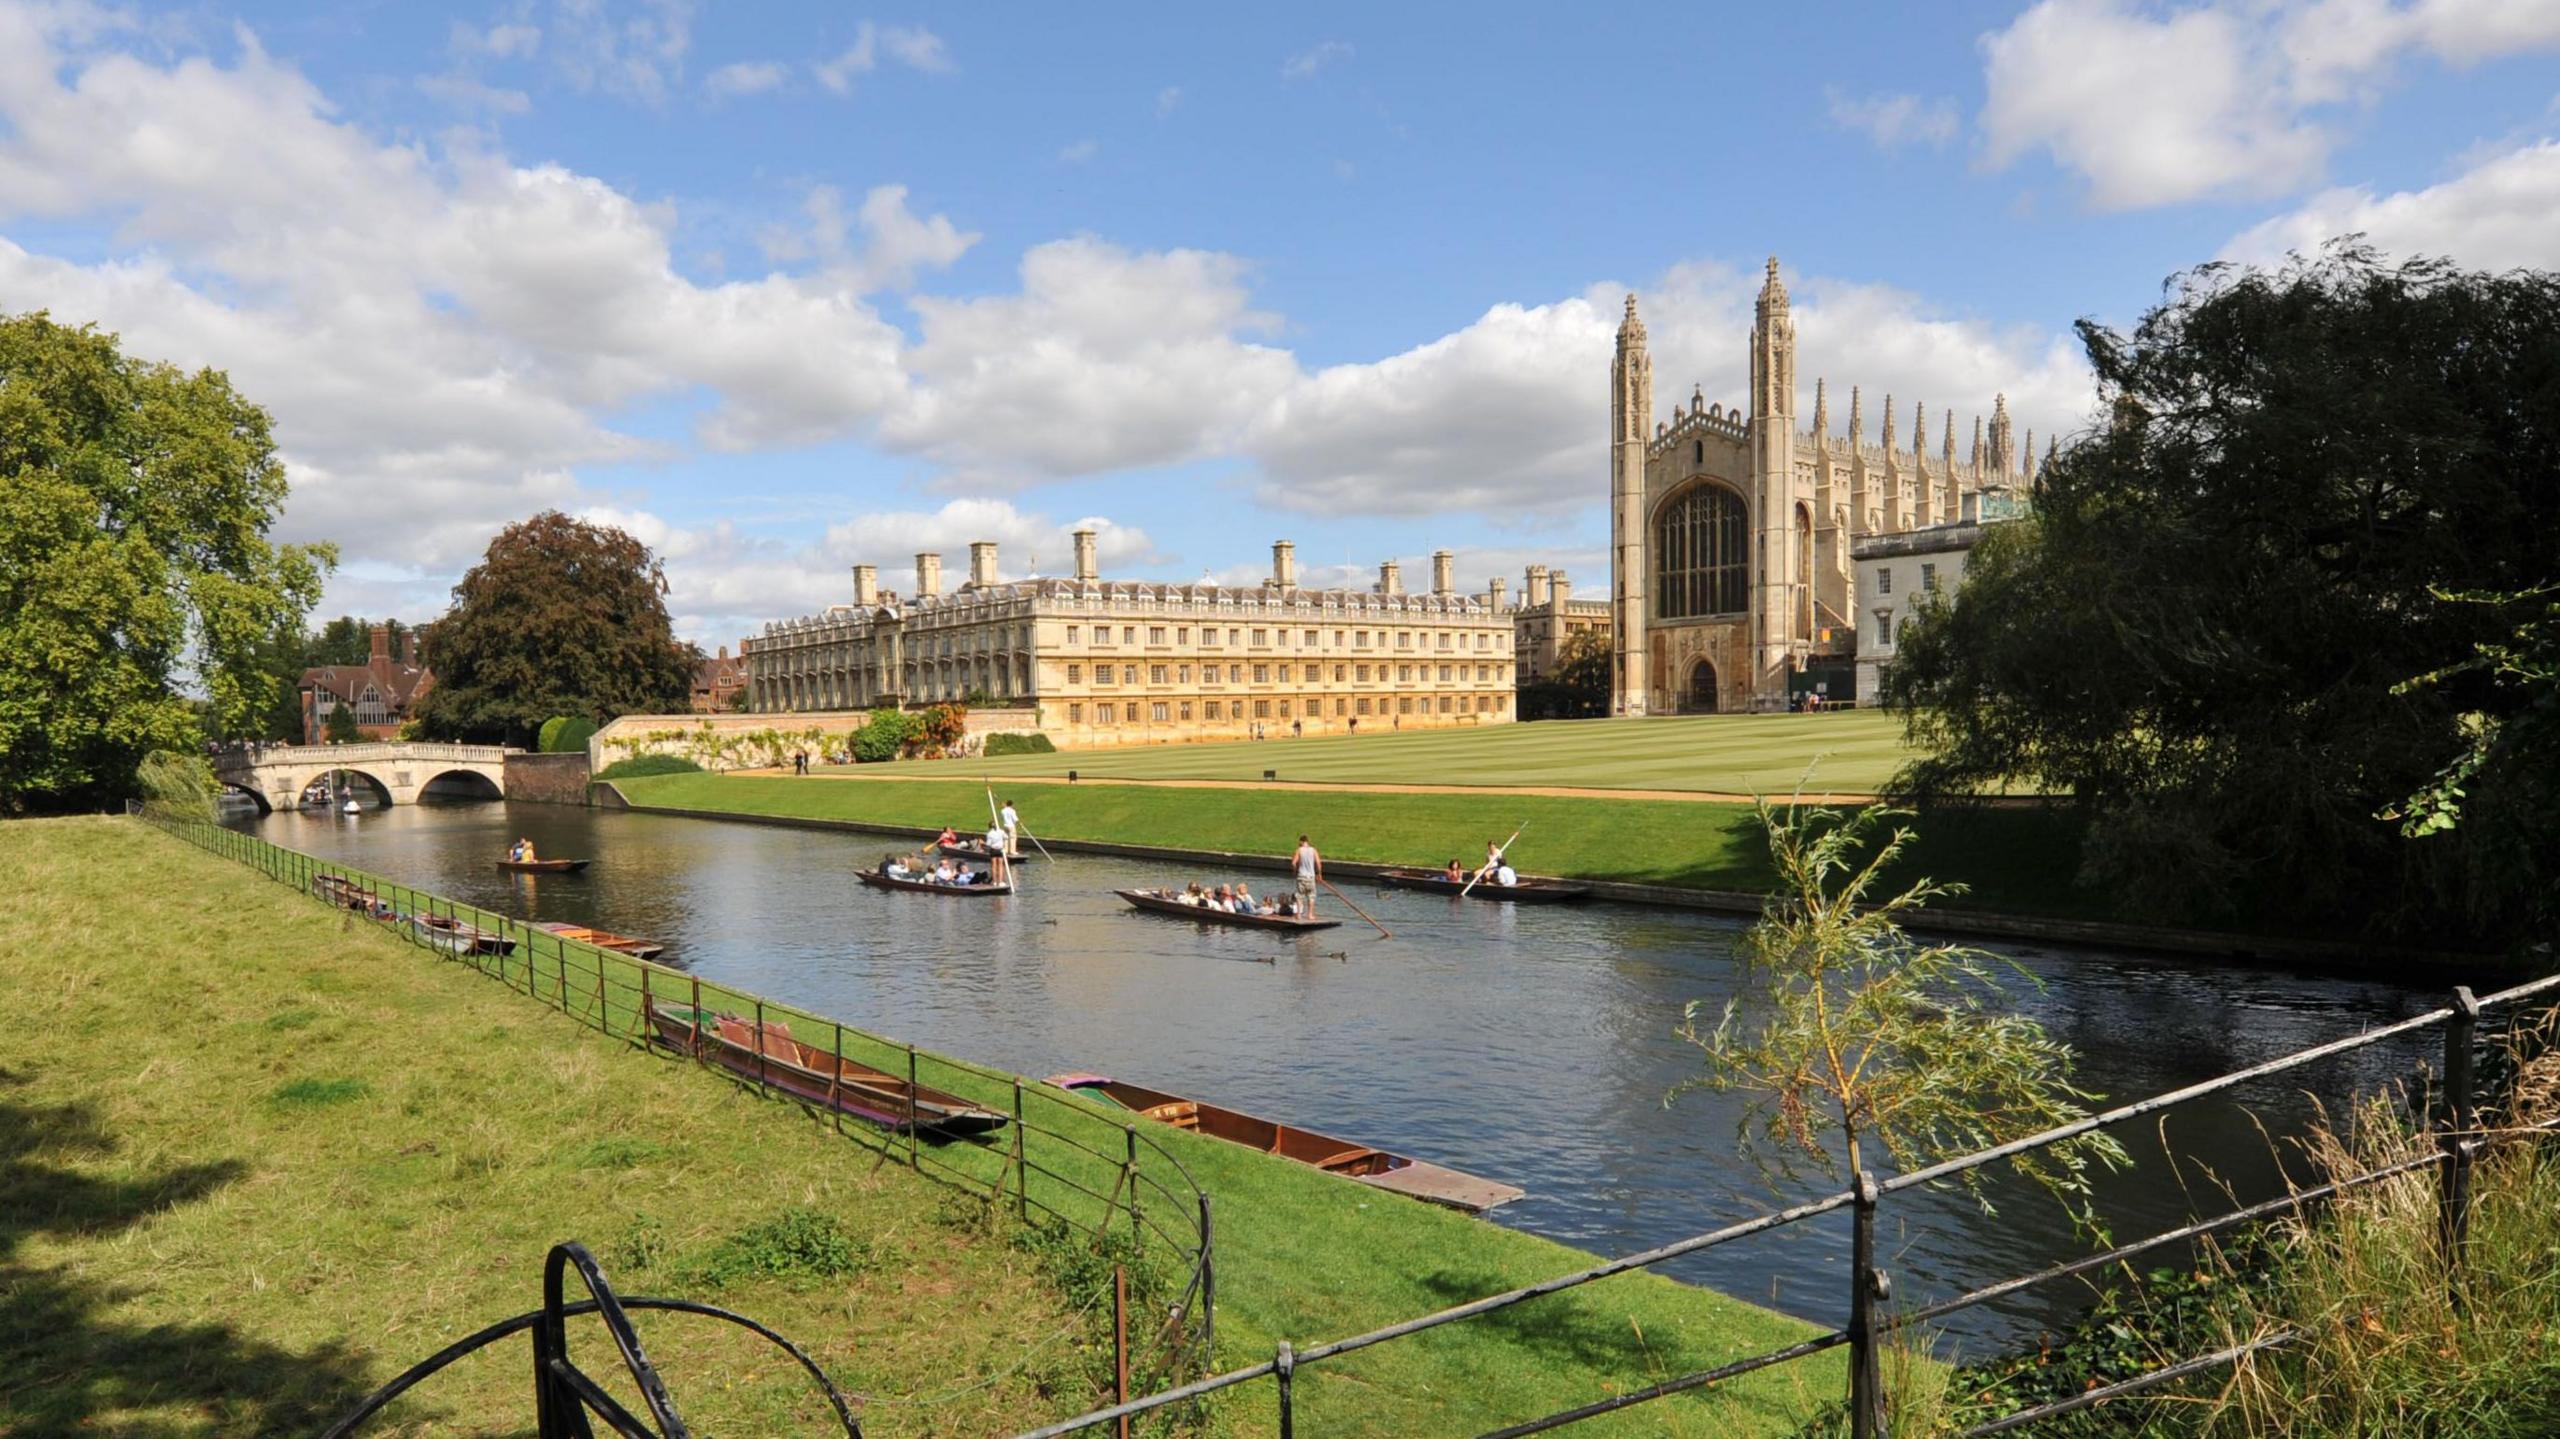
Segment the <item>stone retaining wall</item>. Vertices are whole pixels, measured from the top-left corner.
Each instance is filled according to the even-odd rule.
[[[509,753],[503,761],[503,785],[506,796],[511,800],[580,805],[587,804],[587,787],[591,772],[588,754],[581,752],[560,754],[542,753]]]

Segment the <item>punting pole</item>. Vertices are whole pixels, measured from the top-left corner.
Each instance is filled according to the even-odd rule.
[[[1507,859],[1508,850],[1525,830],[1526,825],[1524,820],[1521,825],[1497,851],[1497,859]],[[1493,866],[1489,863],[1484,870],[1479,870],[1461,890],[1459,897],[1464,898],[1483,877],[1484,873]]]
[[[1383,938],[1392,938],[1391,932],[1385,927],[1361,909],[1328,880],[1320,879],[1319,882],[1338,899],[1360,917],[1378,929]]]
[[[1035,833],[1029,830],[1027,825],[1020,825],[1020,833],[1033,839],[1035,846],[1041,853],[1044,861],[1055,862]],[[1000,825],[1000,815],[996,813],[996,807],[991,787],[982,776],[982,785],[986,785],[992,816]]]

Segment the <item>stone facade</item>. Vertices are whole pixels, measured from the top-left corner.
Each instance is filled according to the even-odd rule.
[[[1607,599],[1573,599],[1570,578],[1564,570],[1533,564],[1526,568],[1521,600],[1512,612],[1518,679],[1524,685],[1552,675],[1557,670],[1565,643],[1576,633],[1610,630],[1612,609]]]
[[[503,760],[503,790],[508,799],[562,804],[585,805],[591,771],[588,754],[583,751],[562,754],[508,753]]]
[[[1847,435],[1833,435],[1820,379],[1808,427],[1797,427],[1796,338],[1786,289],[1772,258],[1757,301],[1750,343],[1751,401],[1730,411],[1696,393],[1667,420],[1655,420],[1646,332],[1629,295],[1611,370],[1613,712],[1624,715],[1780,709],[1786,705],[1790,680],[1809,668],[1845,664],[1856,643],[1851,549],[1863,539],[1944,525],[1956,519],[1967,496],[1987,488],[2022,487],[2033,478],[2032,433],[2018,444],[2003,397],[1996,397],[1988,432],[1977,418],[1970,459],[1958,464],[1952,411],[1937,456],[1927,453],[1927,408],[1915,405],[1911,447],[1898,446],[1892,398],[1887,396],[1880,438],[1869,442],[1856,389],[1852,388]]]
[[[738,655],[733,658],[727,645],[722,645],[715,656],[706,657],[697,664],[692,684],[691,710],[705,714],[728,712],[736,708],[737,697],[747,689],[749,677],[746,654],[753,640],[741,640]]]
[[[879,587],[874,566],[855,566],[853,603],[766,627],[748,653],[754,707],[760,716],[955,701],[974,693],[1037,711],[1038,727],[1063,745],[1089,746],[1501,723],[1513,718],[1513,625],[1495,595],[1456,592],[1449,552],[1435,554],[1429,592],[1408,594],[1392,560],[1370,589],[1300,587],[1291,543],[1274,544],[1272,574],[1258,586],[1105,581],[1095,571],[1093,534],[1078,531],[1074,576],[1001,581],[993,543],[972,544],[970,580],[951,595],[941,594],[939,555],[918,555],[915,592],[905,597]]]
[[[298,742],[306,745],[326,743],[326,723],[331,712],[342,703],[348,708],[361,738],[368,740],[396,740],[418,703],[434,685],[433,674],[420,661],[416,631],[405,632],[400,657],[392,655],[388,625],[374,625],[371,630],[369,659],[362,665],[331,665],[306,669],[298,682],[302,727]]]
[[[1859,703],[1878,703],[1880,684],[1913,611],[1927,597],[1949,595],[1961,584],[1971,553],[1989,527],[2025,514],[2023,498],[2007,487],[1988,487],[1962,497],[1958,518],[1950,522],[1896,533],[1866,536],[1852,544],[1857,613],[1856,681]]]

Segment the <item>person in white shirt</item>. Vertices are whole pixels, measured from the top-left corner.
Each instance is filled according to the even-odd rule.
[[[992,823],[984,838],[990,861],[990,882],[999,885],[1009,884],[1011,847],[1006,829]]]
[[[1516,871],[1506,862],[1501,862],[1495,872],[1495,882],[1501,887],[1516,887],[1518,882]]]
[[[1307,835],[1302,834],[1292,860],[1295,873],[1299,917],[1312,919],[1315,915],[1314,897],[1317,886],[1322,881],[1322,865],[1320,853]]]
[[[1003,849],[1008,856],[1018,854],[1019,817],[1015,808],[1008,799],[1001,804],[1000,824],[1004,836]]]

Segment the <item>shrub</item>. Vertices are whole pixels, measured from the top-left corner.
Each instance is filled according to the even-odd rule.
[[[555,742],[562,729],[569,721],[567,716],[555,716],[543,722],[537,733],[536,750],[545,753],[559,752]]]
[[[145,756],[137,770],[137,780],[148,803],[157,810],[182,817],[209,820],[215,817],[215,796],[219,787],[209,764],[201,756],[157,749]]]
[[[914,733],[914,723],[907,715],[891,707],[873,710],[868,722],[852,735],[852,749],[856,763],[876,763],[894,759],[910,741]]]
[[[566,753],[585,752],[597,726],[583,716],[556,717],[542,726],[539,744],[542,753]]]
[[[1050,754],[1056,752],[1056,746],[1045,733],[1033,732],[1028,734],[998,733],[987,735],[982,752],[989,757],[1013,754]]]
[[[920,755],[941,755],[961,742],[966,733],[967,708],[963,705],[936,704],[911,717],[912,728],[906,741],[909,753]]]
[[[635,756],[614,762],[595,775],[594,779],[607,780],[645,777],[655,775],[702,772],[703,766],[690,759],[675,755],[648,754]]]
[[[878,1259],[868,1239],[848,1231],[832,1215],[804,1206],[793,1206],[768,1220],[735,1232],[682,1266],[686,1280],[714,1288],[746,1280],[771,1279],[801,1287],[819,1280],[860,1274],[874,1266]]]

